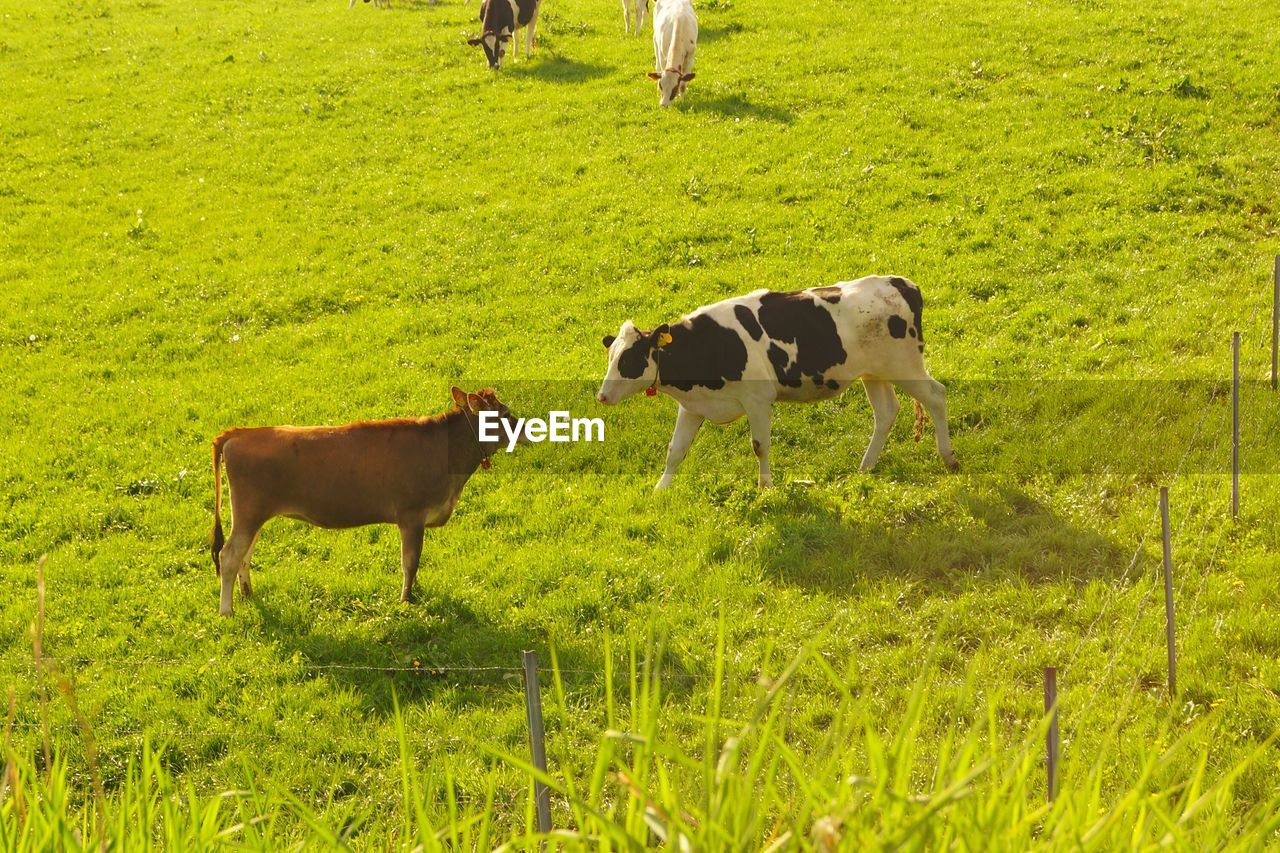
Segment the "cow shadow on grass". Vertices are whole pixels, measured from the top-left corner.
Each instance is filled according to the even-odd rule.
[[[392,0],[392,11],[398,10],[403,11],[424,11],[441,6],[443,0]]]
[[[464,707],[492,705],[495,700],[509,702],[512,690],[520,690],[522,650],[538,649],[544,697],[551,688],[554,671],[546,637],[536,629],[502,626],[476,612],[468,603],[451,595],[422,591],[416,604],[361,605],[358,601],[342,609],[351,611],[348,618],[317,625],[308,614],[258,598],[253,601],[267,637],[280,649],[281,660],[301,662],[307,680],[329,680],[357,695],[371,713],[390,717],[397,704],[405,708],[447,694],[450,702]],[[566,693],[584,691],[604,697],[604,663],[597,644],[583,645],[555,643],[556,661]],[[678,657],[667,650],[662,659],[665,693],[685,693],[695,682]],[[615,695],[626,696],[625,666],[615,666]]]
[[[549,83],[564,83],[575,84],[607,76],[616,70],[608,66],[582,62],[561,56],[545,56],[535,61],[511,65],[502,72],[516,79],[530,78]]]
[[[747,31],[746,26],[739,22],[732,22],[724,25],[699,26],[697,36],[700,43],[709,43],[718,41]]]
[[[791,487],[783,504],[760,513],[759,557],[769,575],[803,586],[838,594],[850,594],[859,583],[880,578],[914,581],[938,593],[957,592],[984,581],[1012,579],[1032,585],[1111,578],[1121,573],[1132,554],[1131,546],[1122,547],[1091,528],[1072,522],[1016,487],[974,481],[973,487],[960,489],[938,503],[906,509],[890,526],[856,519],[856,505],[842,507],[832,498],[802,487]]]
[[[788,124],[794,122],[794,116],[791,112],[775,107],[754,103],[737,94],[709,97],[699,97],[690,99],[683,108],[693,112],[715,113],[727,118],[746,118]]]

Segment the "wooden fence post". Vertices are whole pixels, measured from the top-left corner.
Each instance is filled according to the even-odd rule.
[[[1169,497],[1168,487],[1162,486],[1160,490],[1160,509],[1162,528],[1163,556],[1163,574],[1166,616],[1166,633],[1168,668],[1168,686],[1170,698],[1176,697],[1176,658],[1174,597],[1172,579],[1171,535],[1170,528]]]
[[[1280,356],[1280,254],[1275,257],[1273,280],[1273,304],[1271,354],[1271,386],[1273,391],[1277,391],[1277,367]]]
[[[530,740],[532,762],[537,769],[545,774],[547,770],[543,720],[540,693],[537,655],[536,651],[522,651],[522,657],[525,701]],[[552,828],[550,808],[550,791],[541,780],[535,778],[534,783],[538,830],[542,833],[549,833]]]
[[[1048,790],[1048,798],[1051,802],[1055,800],[1058,793],[1059,743],[1056,674],[1056,667],[1045,667],[1043,672],[1045,713],[1050,716],[1050,722],[1046,737],[1046,759]]]
[[[1235,331],[1232,337],[1232,476],[1231,503],[1232,519],[1237,518],[1239,510],[1239,471],[1240,429],[1239,414],[1240,392],[1240,332]]]

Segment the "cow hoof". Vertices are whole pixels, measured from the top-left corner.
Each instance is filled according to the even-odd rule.
[[[222,617],[232,617],[232,610],[227,609],[225,610],[220,610],[218,614]]]
[[[667,490],[671,484],[669,482],[660,480],[655,486],[654,489],[655,492],[659,492]]]
[[[240,590],[242,597],[246,599],[252,599],[252,591],[251,587],[247,584],[241,584]]]
[[[417,602],[417,595],[413,592],[402,592],[401,599],[400,598],[401,603],[412,604]]]
[[[960,464],[957,459],[946,460],[946,466],[950,472],[955,473],[960,470]]]
[[[772,488],[772,480],[758,480],[758,488],[762,489],[767,489]]]

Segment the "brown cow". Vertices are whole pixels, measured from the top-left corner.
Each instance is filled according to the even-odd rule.
[[[270,427],[229,429],[213,441],[215,495],[211,553],[221,580],[220,615],[231,615],[234,579],[239,578],[242,597],[251,597],[250,558],[259,530],[272,517],[285,516],[326,528],[343,528],[384,523],[397,525],[400,530],[404,582],[401,601],[411,601],[426,528],[446,524],[470,475],[479,467],[487,467],[498,442],[479,442],[479,411],[496,411],[512,434],[521,429],[491,388],[470,395],[456,386],[451,389],[455,407],[444,414],[424,418],[366,422],[334,427]],[[233,518],[231,533],[224,543],[221,525],[221,463],[225,461]]]

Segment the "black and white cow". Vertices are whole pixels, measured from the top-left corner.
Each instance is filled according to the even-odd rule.
[[[664,324],[646,333],[627,320],[617,334],[602,339],[609,352],[608,370],[597,397],[608,406],[641,391],[662,392],[679,402],[678,416],[658,489],[667,488],[704,420],[726,424],[746,414],[759,467],[759,486],[771,486],[769,458],[771,412],[774,402],[810,402],[833,398],[860,379],[874,411],[874,431],[861,463],[863,472],[875,466],[899,408],[894,385],[916,399],[917,427],[925,409],[934,423],[938,453],[952,471],[959,467],[949,440],[944,386],[930,377],[923,362],[922,297],[918,286],[905,278],[870,276],[849,282],[792,292],[758,291],[700,308],[671,325]]]
[[[479,18],[483,26],[481,35],[467,40],[471,46],[482,46],[491,69],[500,70],[505,53],[507,41],[513,41],[515,46],[513,57],[519,57],[519,45],[514,36],[520,28],[525,28],[526,58],[530,57],[532,47],[535,41],[537,20],[540,8],[540,0],[482,0]]]

